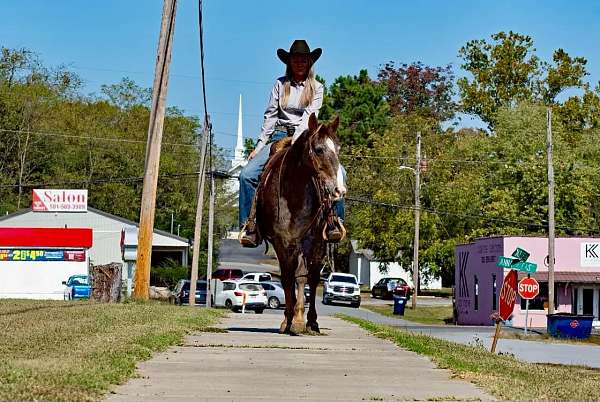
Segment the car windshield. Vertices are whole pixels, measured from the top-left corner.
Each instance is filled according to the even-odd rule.
[[[241,290],[248,291],[258,291],[262,290],[262,287],[260,285],[251,283],[244,283],[239,285],[239,289]]]
[[[89,282],[87,277],[76,277],[72,279],[72,285],[74,286],[89,285]]]
[[[354,277],[348,276],[337,275],[333,275],[331,279],[332,282],[344,282],[354,284],[356,284],[356,280]]]

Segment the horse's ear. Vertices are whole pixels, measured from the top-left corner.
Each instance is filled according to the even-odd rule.
[[[332,133],[336,133],[339,126],[339,115],[336,115],[335,119],[334,120],[329,126],[330,130]]]
[[[314,112],[309,116],[308,126],[310,133],[314,133],[317,129],[319,124],[316,116]]]

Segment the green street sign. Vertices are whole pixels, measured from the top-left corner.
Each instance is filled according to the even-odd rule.
[[[530,253],[519,247],[517,247],[515,251],[512,254],[512,256],[521,261],[524,262],[529,258],[530,254]]]
[[[499,255],[496,265],[497,267],[515,269],[519,271],[530,273],[535,273],[537,269],[537,265],[533,263],[523,261],[519,261],[518,259],[500,256]]]
[[[500,256],[499,255],[496,265],[497,267],[508,268],[512,268],[513,263],[517,262],[519,261],[511,258]]]
[[[529,273],[535,273],[537,269],[537,265],[536,264],[522,261],[519,261],[512,265],[511,268],[521,271]]]

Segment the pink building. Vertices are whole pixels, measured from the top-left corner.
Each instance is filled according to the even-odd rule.
[[[457,315],[457,322],[462,325],[493,325],[489,315],[498,310],[498,299],[504,276],[509,270],[495,266],[499,256],[509,257],[518,246],[531,254],[528,261],[537,264],[537,272],[531,275],[540,283],[540,295],[529,302],[529,327],[545,327],[548,304],[548,265],[547,255],[548,243],[546,237],[493,237],[477,239],[472,243],[456,246],[455,251],[455,295]],[[594,315],[594,324],[599,326],[600,306],[600,238],[557,238],[555,242],[555,312],[562,312]],[[507,323],[521,328],[525,323],[525,300],[517,299],[513,315]],[[519,272],[519,279],[526,277],[525,273]]]

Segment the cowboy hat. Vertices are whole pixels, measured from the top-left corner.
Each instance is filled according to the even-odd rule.
[[[304,40],[295,40],[291,46],[289,52],[288,52],[283,49],[279,48],[277,51],[277,55],[282,62],[288,64],[290,56],[293,54],[305,54],[309,56],[313,63],[318,60],[322,53],[322,48],[316,48],[315,50],[311,51],[306,41]]]

